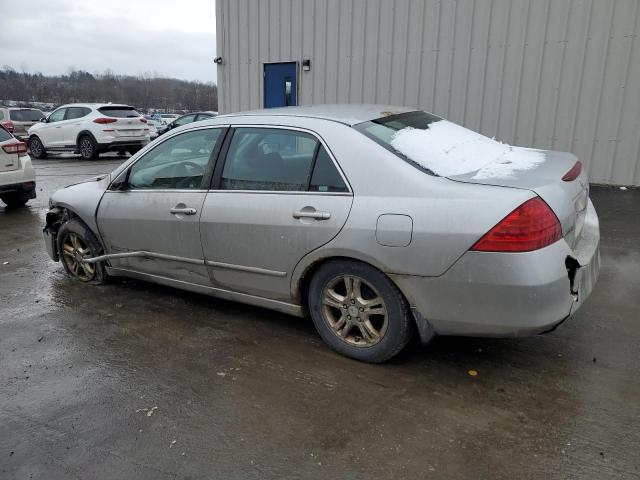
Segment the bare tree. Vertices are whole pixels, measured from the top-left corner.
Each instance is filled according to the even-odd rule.
[[[20,73],[8,65],[4,65],[0,71],[0,102],[10,100],[21,102],[32,102],[36,101],[57,104],[80,102],[102,102],[125,103],[144,110],[192,111],[197,110],[217,110],[217,86],[213,83],[207,83],[162,77],[155,72],[146,72],[136,76],[117,75],[110,68],[101,73],[91,73],[70,67],[66,75],[54,76],[46,76],[40,73],[30,74],[24,69]]]

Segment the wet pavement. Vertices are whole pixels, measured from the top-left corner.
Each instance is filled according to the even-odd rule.
[[[48,260],[40,236],[48,195],[61,186],[114,169],[122,160],[114,157],[88,162],[75,158],[54,158],[35,162],[38,176],[38,197],[26,209],[8,210],[0,206],[0,479],[123,479],[380,478],[601,479],[640,478],[640,191],[593,187],[592,196],[602,222],[602,272],[595,292],[576,316],[549,335],[524,339],[437,338],[428,348],[415,345],[393,362],[377,367],[340,357],[323,345],[309,320],[131,280],[117,280],[99,287],[76,284],[66,278],[60,265]]]

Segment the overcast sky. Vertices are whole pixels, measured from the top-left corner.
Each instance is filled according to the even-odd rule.
[[[15,4],[7,0],[0,0],[0,4],[13,7],[0,9],[3,13],[0,29],[0,65],[9,65],[18,70],[48,74],[66,73],[70,67],[91,72],[101,72],[108,68],[119,74],[137,74],[147,72],[188,80],[216,81],[216,69],[212,59],[216,57],[215,30],[215,0],[21,0]]]

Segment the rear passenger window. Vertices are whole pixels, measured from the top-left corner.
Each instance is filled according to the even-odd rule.
[[[309,174],[318,142],[312,135],[302,132],[280,129],[254,128],[237,128],[230,144],[222,174],[221,189],[230,190],[302,191],[306,191]]]
[[[325,192],[348,192],[348,189],[342,177],[324,147],[321,146],[317,156],[309,188],[310,191]]]
[[[74,119],[78,119],[83,117],[90,113],[90,109],[85,107],[68,107],[65,119],[68,120]]]
[[[3,142],[9,140],[13,138],[11,134],[2,127],[0,127],[0,142]]]

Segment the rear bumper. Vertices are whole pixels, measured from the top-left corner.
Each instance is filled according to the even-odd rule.
[[[21,183],[4,185],[0,185],[0,194],[9,193],[17,193],[26,195],[30,199],[36,198],[36,194],[35,187],[36,186],[35,181],[28,181]]]
[[[573,251],[564,239],[540,250],[524,253],[509,253],[467,252],[441,277],[423,277],[400,275],[390,275],[412,305],[431,325],[437,334],[447,335],[492,336],[526,336],[549,331],[577,310],[590,294],[598,277],[600,264],[599,249],[599,227],[597,215],[590,201],[581,236]],[[573,271],[568,271],[566,264],[568,257],[575,260]]]
[[[148,144],[149,140],[145,138],[144,140],[136,140],[116,141],[108,143],[98,143],[98,150],[101,152],[111,151],[118,150],[125,150],[128,148],[141,148]]]
[[[0,172],[0,193],[24,193],[29,195],[29,198],[36,198],[35,187],[35,171],[32,166],[30,157],[24,156],[20,158],[20,165],[18,169],[4,172]]]

